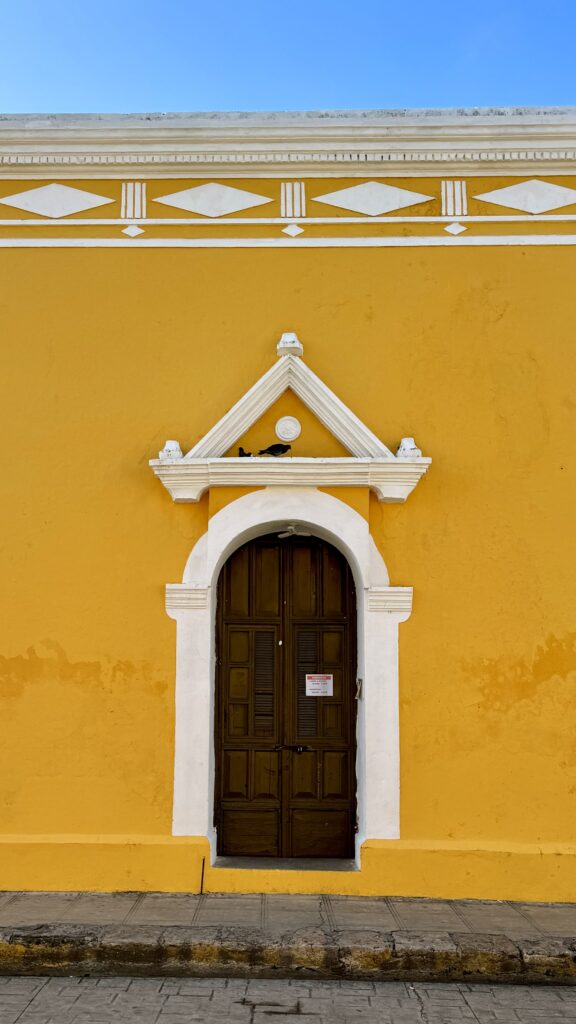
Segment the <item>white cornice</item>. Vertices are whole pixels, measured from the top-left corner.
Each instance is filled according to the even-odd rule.
[[[449,111],[422,110],[222,114],[59,115],[5,115],[0,117],[0,173],[5,177],[168,177],[191,176],[360,175],[428,174],[563,173],[576,170],[576,108],[477,109]]]
[[[262,457],[246,459],[232,458],[209,459],[151,460],[150,465],[175,502],[197,502],[210,487],[224,486],[261,487],[273,486],[294,487],[369,487],[382,502],[392,503],[404,502],[431,464],[431,458],[404,459],[390,458],[284,458],[278,459]]]

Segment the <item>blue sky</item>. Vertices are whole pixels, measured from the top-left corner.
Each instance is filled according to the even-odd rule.
[[[576,103],[576,0],[537,3],[532,0],[463,0],[442,2],[370,0],[236,0],[165,0],[159,4],[144,0],[17,0],[10,4],[0,4],[0,111],[5,112],[49,112],[335,109],[512,105],[566,105]]]

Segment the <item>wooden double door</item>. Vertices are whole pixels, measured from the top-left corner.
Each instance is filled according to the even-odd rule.
[[[215,816],[219,854],[235,856],[302,857],[353,857],[356,814],[355,751],[356,713],[356,611],[354,586],[348,562],[334,547],[316,538],[294,536],[283,539],[271,534],[244,545],[231,556],[220,574],[218,593],[217,644],[216,773]],[[322,695],[311,695],[311,691],[321,689]]]

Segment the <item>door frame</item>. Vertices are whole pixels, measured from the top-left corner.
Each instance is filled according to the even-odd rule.
[[[206,836],[210,840],[212,860],[216,858],[216,836],[212,821],[215,779],[214,718],[215,711],[216,597],[219,572],[231,553],[246,542],[295,522],[336,547],[348,560],[356,585],[358,678],[362,680],[356,723],[356,762],[358,830],[355,853],[358,863],[362,843],[367,839],[396,839],[400,837],[400,764],[398,666],[398,626],[411,615],[412,587],[390,587],[386,566],[370,534],[367,520],[345,502],[315,488],[268,487],[235,499],[210,518],[208,529],[195,545],[187,561],[181,583],[166,586],[166,612],[177,623],[176,660],[174,791],[172,835],[179,836]]]
[[[216,622],[215,728],[214,734],[215,768],[214,814],[220,856],[231,856],[224,852],[227,812],[255,814],[277,810],[277,853],[242,855],[286,858],[311,857],[349,859],[354,856],[357,821],[356,751],[357,685],[357,640],[356,587],[348,560],[332,545],[305,530],[305,535],[279,539],[277,532],[267,533],[253,539],[232,553],[222,567],[217,581]],[[229,637],[238,631],[273,635],[274,723],[271,735],[257,734],[250,723],[246,735],[229,734],[225,714],[237,700],[229,693],[228,673],[232,665],[229,654]],[[315,711],[317,736],[303,735],[298,730],[299,687],[297,663],[298,635],[308,632],[317,635],[318,631],[336,632],[341,638],[340,651],[342,734],[335,737],[323,733],[318,698]],[[225,575],[230,562],[241,551],[248,551],[244,567],[247,589],[259,587],[256,580],[259,550],[275,550],[278,576],[276,613],[261,611],[250,600],[245,614],[227,607]],[[294,847],[292,811],[310,812],[345,812],[347,851],[320,854],[287,852],[286,847]],[[248,755],[259,748],[262,754],[272,754],[277,788],[274,798],[263,806],[261,796],[250,797],[249,763],[245,798],[222,793],[226,776],[226,750],[245,751]],[[293,793],[293,774],[298,768],[299,755],[293,752],[301,741],[301,752],[314,751],[317,758],[315,771],[326,753],[345,752],[346,791],[332,800],[318,790],[315,798]],[[302,548],[310,550],[313,561],[318,598],[314,611],[305,612],[295,607],[296,552]],[[325,552],[336,558],[339,571],[340,610],[325,610],[322,594],[324,579]],[[317,657],[325,661],[321,640],[317,648]],[[312,672],[331,672],[333,668],[316,666]],[[255,678],[252,672],[249,687],[255,686]]]

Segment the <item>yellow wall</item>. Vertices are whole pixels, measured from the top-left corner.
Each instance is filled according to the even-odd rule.
[[[196,505],[175,505],[147,466],[169,436],[189,448],[274,361],[274,343],[284,329],[298,331],[308,364],[390,447],[411,434],[435,463],[404,506],[369,503],[370,526],[396,585],[414,585],[414,614],[401,628],[402,839],[407,842],[514,845],[575,844],[576,744],[576,577],[572,539],[576,498],[576,448],[574,259],[571,247],[461,249],[173,250],[80,249],[0,250],[3,490],[1,506],[0,827],[12,840],[44,834],[169,837],[172,793],[175,628],[164,612],[164,583],[179,581],[189,551],[207,525],[209,498]],[[67,888],[65,858],[47,875],[24,869],[9,884]],[[427,883],[416,881],[406,858],[405,891],[450,889],[450,869],[431,868]],[[491,872],[478,866],[470,871],[459,895],[485,895]],[[538,893],[528,884],[515,894],[570,899],[572,880],[546,892],[546,871]],[[124,887],[125,871],[100,880],[84,878],[85,887]],[[169,868],[161,878],[144,873],[139,887],[171,888]]]

